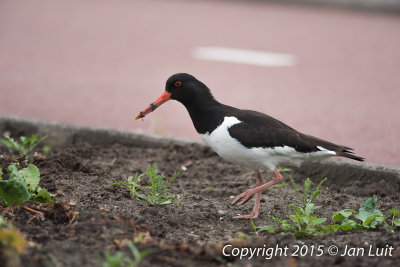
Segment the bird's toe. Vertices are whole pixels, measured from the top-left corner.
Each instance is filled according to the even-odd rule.
[[[253,212],[247,215],[241,215],[233,217],[235,219],[246,219],[257,218],[259,214],[258,212]]]
[[[238,206],[243,204],[247,202],[255,193],[256,192],[252,192],[254,191],[250,189],[246,191],[237,196],[235,199],[232,203],[232,205],[236,204],[236,202]],[[241,199],[242,199],[238,204],[237,202]]]

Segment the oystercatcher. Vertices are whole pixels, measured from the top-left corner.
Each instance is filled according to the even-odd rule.
[[[277,183],[282,179],[282,175],[278,172],[277,167],[282,166],[299,166],[304,161],[324,159],[333,156],[340,156],[363,162],[363,158],[354,155],[351,148],[333,143],[299,132],[278,120],[267,115],[255,111],[239,109],[219,103],[213,96],[207,86],[191,75],[184,73],[172,75],[166,82],[165,92],[138,115],[136,119],[142,118],[170,99],[176,100],[182,103],[189,113],[195,128],[202,139],[209,146],[220,156],[226,160],[255,170],[256,176],[256,187],[248,190],[236,197],[232,204],[242,205],[255,195],[255,203],[251,214],[233,217],[245,219],[258,217],[260,204],[261,192],[265,189]],[[264,184],[259,170],[265,168],[274,172],[274,179]]]

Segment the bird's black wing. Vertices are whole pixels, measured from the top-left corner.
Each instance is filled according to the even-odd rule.
[[[262,125],[250,125],[247,123],[243,122],[232,126],[228,129],[230,136],[236,139],[244,146],[248,148],[260,147],[265,148],[269,148],[289,146],[300,152],[308,152],[319,151],[315,143],[310,140],[300,133],[291,129],[263,127]]]
[[[230,136],[236,139],[244,146],[250,148],[258,147],[269,148],[289,146],[295,149],[296,151],[306,153],[320,151],[319,146],[331,151],[335,151],[338,156],[342,156],[362,161],[362,158],[352,155],[351,148],[345,146],[339,145],[299,132],[283,123],[267,115],[261,113],[248,111],[240,114],[236,114],[241,123],[231,126],[228,130]]]

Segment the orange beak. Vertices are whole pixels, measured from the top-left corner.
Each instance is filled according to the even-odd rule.
[[[137,120],[144,117],[148,114],[152,112],[161,105],[169,100],[170,100],[171,94],[166,91],[156,100],[156,101],[152,103],[144,110],[139,113],[135,119]]]

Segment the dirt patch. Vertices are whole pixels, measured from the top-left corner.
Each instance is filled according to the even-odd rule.
[[[141,262],[143,266],[157,265],[168,266],[216,266],[230,264],[260,266],[266,264],[274,266],[315,266],[341,264],[345,266],[392,265],[400,260],[400,233],[384,231],[341,232],[324,236],[297,239],[291,234],[262,234],[256,237],[248,220],[232,220],[233,215],[251,213],[253,201],[239,207],[231,205],[232,197],[255,185],[254,175],[248,170],[225,162],[208,148],[195,144],[188,145],[172,144],[160,148],[130,147],[119,144],[95,145],[77,139],[73,144],[53,149],[47,153],[45,159],[35,160],[41,174],[40,186],[56,195],[57,204],[36,205],[29,203],[20,208],[9,209],[4,213],[26,237],[30,244],[22,258],[22,266],[43,266],[47,264],[58,266],[100,266],[106,250],[130,252],[122,240],[142,236],[142,241],[136,245],[140,250],[151,249],[155,252]],[[299,169],[292,169],[291,174],[301,187],[305,178],[310,176],[315,184],[327,175],[328,180],[323,189],[323,194],[317,198],[316,204],[325,208],[318,210],[318,215],[330,218],[333,212],[347,208],[357,209],[364,200],[374,194],[378,195],[378,208],[387,215],[390,208],[399,208],[400,191],[397,177],[389,183],[386,177],[365,174],[344,170],[314,171],[312,165]],[[182,201],[178,204],[155,207],[144,205],[130,198],[128,190],[123,187],[111,187],[110,184],[121,180],[138,172],[145,172],[147,165],[155,161],[160,170],[168,176],[181,169],[186,168],[173,183],[171,193]],[[222,249],[227,243],[237,247],[269,248],[289,246],[288,255],[298,246],[324,245],[325,251],[323,256],[306,256],[302,257],[280,256],[269,258],[259,256],[249,260],[223,256]],[[290,185],[279,189],[268,189],[262,194],[261,215],[255,221],[256,226],[275,225],[265,214],[270,214],[282,218],[291,213],[287,204],[297,202],[296,194]],[[342,253],[346,245],[365,249],[367,254],[369,246],[380,247],[393,246],[392,256],[374,257],[363,256],[353,257],[329,256],[325,250],[331,245],[336,245]],[[11,162],[0,158],[0,166],[4,169]],[[238,237],[239,231],[251,237],[246,239]],[[264,172],[264,178],[272,178],[272,173]],[[289,183],[288,173],[284,174],[284,182]]]

